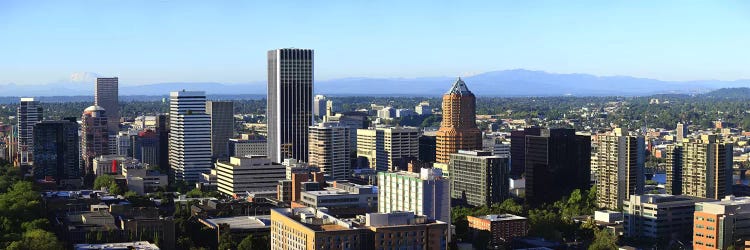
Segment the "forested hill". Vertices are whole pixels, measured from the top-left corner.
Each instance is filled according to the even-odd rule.
[[[716,90],[703,94],[698,96],[710,98],[731,99],[750,99],[750,88],[746,87],[742,87],[738,88],[724,88]]]

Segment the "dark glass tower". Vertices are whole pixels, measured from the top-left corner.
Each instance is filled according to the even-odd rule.
[[[542,129],[539,136],[526,135],[525,148],[526,199],[530,205],[538,205],[544,203],[550,203],[558,200],[564,196],[569,195],[574,189],[589,190],[590,184],[591,140],[589,136],[576,135],[574,129]]]
[[[515,131],[511,131],[511,146],[510,150],[511,158],[511,169],[510,173],[511,177],[516,178],[520,178],[525,170],[525,161],[526,139],[525,139],[527,135],[532,135],[536,136],[540,135],[540,127],[529,127],[522,130]]]
[[[62,180],[71,179],[77,179],[81,177],[79,162],[80,157],[79,150],[78,123],[64,120],[62,121],[45,121],[38,123],[34,126],[34,165],[32,170],[34,178],[38,180],[44,179],[53,180],[59,185]]]
[[[268,51],[268,88],[267,103],[268,155],[275,162],[281,162],[286,158],[291,158],[306,162],[308,161],[308,127],[312,125],[313,117],[312,105],[313,101],[314,52],[310,49],[287,48]]]

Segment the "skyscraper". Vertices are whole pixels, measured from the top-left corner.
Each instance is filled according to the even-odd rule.
[[[597,135],[597,139],[595,141],[597,150],[594,155],[597,169],[597,180],[596,185],[598,206],[614,210],[621,209],[624,201],[629,199],[630,195],[643,194],[645,178],[644,173],[645,149],[644,137],[640,136],[629,136],[627,130],[620,128],[615,128],[612,133],[602,134]]]
[[[511,131],[510,139],[511,139],[510,153],[511,157],[511,167],[510,174],[515,178],[519,178],[525,171],[526,137],[527,135],[534,136],[539,136],[541,132],[541,128],[537,127],[529,127],[522,130]]]
[[[451,154],[449,166],[451,186],[451,198],[472,206],[491,206],[492,204],[501,202],[509,197],[509,192],[508,169],[509,161],[507,157],[496,156],[487,151],[469,151],[459,150],[458,153]]]
[[[308,155],[308,127],[312,125],[313,105],[314,53],[311,49],[288,48],[268,51],[268,93],[267,97],[268,149],[269,157],[275,162],[281,162],[286,158],[292,158],[306,162]]]
[[[211,144],[212,158],[226,161],[229,159],[228,154],[228,147],[229,139],[233,137],[234,131],[234,115],[233,102],[229,101],[208,101],[206,104],[206,112],[211,116]]]
[[[539,136],[527,135],[525,145],[525,153],[526,198],[529,204],[536,205],[554,202],[569,194],[575,189],[586,190],[590,189],[590,175],[591,145],[589,136],[576,135],[574,129],[542,129]]]
[[[45,121],[38,123],[34,126],[34,163],[32,171],[33,175],[36,180],[52,178],[58,185],[68,179],[79,179],[81,176],[79,158],[80,160],[79,147],[78,124],[73,121],[64,120],[60,121]]]
[[[159,169],[165,173],[172,169],[171,168],[169,162],[169,132],[170,134],[169,116],[166,114],[161,114],[157,116],[156,123],[156,131],[159,137],[158,162]]]
[[[160,166],[160,150],[162,142],[158,133],[150,129],[145,129],[147,130],[140,131],[135,135],[131,137],[132,145],[133,158],[137,159],[142,163],[148,164],[152,166]]]
[[[82,150],[81,154],[84,162],[83,173],[89,175],[93,174],[93,159],[99,156],[110,154],[109,149],[108,119],[106,115],[106,110],[99,106],[90,106],[84,110],[82,117],[82,123],[81,146]]]
[[[169,122],[170,126],[169,147],[169,158],[172,175],[175,180],[181,180],[189,182],[195,182],[201,173],[209,172],[211,168],[211,118],[206,112],[206,99],[204,91],[187,91],[184,90],[170,93],[170,109]]]
[[[34,125],[43,120],[43,111],[39,104],[39,102],[34,100],[34,98],[21,98],[19,107],[17,109],[17,117],[18,125],[17,123],[18,135],[18,160],[19,164],[24,165],[30,164],[33,160],[33,131]]]
[[[730,143],[721,143],[716,135],[703,135],[699,138],[696,138],[684,141],[679,144],[668,146],[667,175],[667,181],[666,185],[668,193],[686,195],[696,197],[719,199],[732,193],[731,190],[733,155],[733,145]]]
[[[476,116],[475,97],[467,87],[463,80],[459,77],[448,92],[443,97],[443,115],[440,128],[437,133],[437,148],[436,161],[440,163],[448,163],[450,159],[450,154],[456,153],[460,150],[481,150],[482,146],[481,131],[477,128],[476,121]]]
[[[420,130],[412,127],[392,127],[394,128],[357,129],[357,153],[358,161],[363,161],[365,166],[359,167],[368,167],[380,171],[395,171],[402,167],[402,170],[406,169],[406,160],[419,158],[419,140]]]
[[[118,91],[118,77],[113,77],[111,78],[97,78],[95,86],[95,106],[99,106],[105,109],[107,113],[108,130],[110,134],[115,134],[119,132],[120,115]]]
[[[318,126],[309,126],[309,165],[317,167],[328,176],[331,180],[342,180],[348,178],[351,162],[350,155],[351,149],[350,144],[349,127],[343,126],[336,123],[319,123]]]

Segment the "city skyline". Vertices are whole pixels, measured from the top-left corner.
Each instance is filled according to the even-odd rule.
[[[749,4],[742,2],[717,2],[694,4],[637,2],[626,4],[589,2],[575,4],[498,2],[434,4],[419,2],[380,4],[331,2],[318,4],[258,3],[231,2],[217,5],[195,2],[181,3],[121,2],[117,3],[45,2],[34,5],[22,2],[5,1],[0,4],[0,38],[7,42],[0,50],[6,60],[0,62],[3,72],[0,84],[35,85],[84,79],[88,76],[122,76],[124,86],[163,82],[212,82],[235,83],[262,82],[264,78],[264,52],[270,48],[289,47],[315,48],[319,52],[316,78],[323,80],[351,77],[402,77],[467,76],[489,71],[521,68],[561,73],[586,73],[600,76],[623,75],[664,80],[749,79],[750,75],[743,70],[749,52],[742,47],[750,41],[750,35],[734,31],[750,23],[750,17],[743,15]],[[261,25],[268,17],[267,9],[288,9],[292,17],[275,25]],[[94,59],[101,53],[118,60],[106,62]],[[280,32],[293,27],[302,32]],[[352,54],[360,54],[354,61],[348,57]],[[113,14],[103,9],[118,9]],[[266,34],[261,40],[256,34]],[[58,20],[52,24],[44,20]]]

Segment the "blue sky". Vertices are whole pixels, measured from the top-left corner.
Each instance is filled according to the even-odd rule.
[[[408,77],[468,75],[495,70],[522,68],[562,73],[588,73],[598,75],[626,75],[668,80],[727,79],[750,79],[750,1],[392,1],[49,1],[1,0],[0,5],[0,84],[42,84],[67,80],[74,72],[93,72],[105,76],[119,76],[124,85],[164,82],[214,82],[237,83],[266,81],[266,50],[284,47],[312,48],[316,50],[316,80],[346,77]]]

